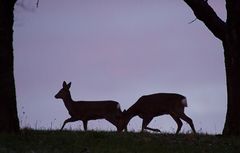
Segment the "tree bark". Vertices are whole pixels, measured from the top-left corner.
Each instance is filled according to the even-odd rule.
[[[14,12],[14,6],[16,2],[16,0],[0,0],[0,55],[0,97],[2,98],[0,101],[0,132],[18,132],[19,130],[19,122],[17,114],[16,99],[15,87],[14,76],[14,71],[13,66],[14,68],[13,49],[13,34]]]
[[[191,8],[198,19],[202,21],[215,36],[222,41],[224,50],[225,64],[226,75],[227,89],[227,109],[225,125],[223,131],[223,135],[240,135],[240,76],[240,20],[239,16],[240,12],[240,0],[226,0],[227,17],[227,21],[223,22],[216,14],[212,8],[208,5],[207,0],[184,0]]]

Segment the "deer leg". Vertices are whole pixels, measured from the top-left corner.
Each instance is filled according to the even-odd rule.
[[[87,131],[87,127],[88,121],[86,120],[83,121],[84,131]]]
[[[62,131],[66,123],[71,122],[77,121],[77,119],[75,119],[71,117],[71,118],[66,119],[63,124],[60,130],[61,131]]]
[[[124,128],[125,132],[128,132],[127,126]]]
[[[176,134],[178,134],[181,129],[183,124],[181,120],[177,117],[174,115],[170,115],[175,121],[176,122],[178,127],[177,128]]]
[[[181,113],[180,116],[180,118],[187,122],[190,126],[194,134],[195,133],[196,135],[196,132],[192,119],[185,114],[183,113]]]
[[[148,127],[147,126],[151,121],[153,118],[152,117],[150,118],[143,118],[142,127],[142,131],[143,133],[144,129],[150,130],[156,132],[162,132],[158,129],[156,129]]]

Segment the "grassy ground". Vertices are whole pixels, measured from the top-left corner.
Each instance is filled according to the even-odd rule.
[[[92,131],[88,132],[64,131],[42,131],[26,130],[22,130],[20,134],[16,135],[8,134],[0,134],[0,153],[70,153],[240,153],[240,139],[237,137],[227,137],[204,135],[200,135],[196,136],[189,134],[181,134],[177,136],[170,134],[162,134],[140,133],[127,133],[105,132],[96,132]]]

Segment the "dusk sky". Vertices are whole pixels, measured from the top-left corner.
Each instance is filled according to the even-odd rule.
[[[186,114],[192,118],[197,131],[215,134],[221,132],[224,126],[226,110],[226,93],[224,61],[222,44],[205,26],[201,21],[197,20],[190,24],[195,18],[192,11],[183,0],[61,0],[40,0],[39,7],[36,9],[36,1],[28,0],[19,0],[18,4],[22,2],[27,9],[17,5],[15,9],[14,42],[15,66],[15,76],[19,119],[22,127],[42,128],[47,129],[59,129],[65,119],[69,117],[68,113],[62,101],[53,98],[62,86],[63,81],[72,82],[71,92],[73,100],[115,100],[120,103],[122,109],[126,109],[136,102],[138,98],[144,95],[161,92],[179,93],[186,96],[188,100],[188,106],[185,110]],[[175,132],[176,124],[170,116],[165,115],[154,119],[149,126],[165,132]],[[209,3],[224,21],[226,17],[225,0],[208,0]],[[89,129],[100,130],[116,130],[114,126],[103,120],[89,121]],[[138,116],[130,120],[129,130],[140,131],[142,122]],[[68,123],[65,128],[83,130],[82,122]],[[191,130],[185,122],[181,132]]]

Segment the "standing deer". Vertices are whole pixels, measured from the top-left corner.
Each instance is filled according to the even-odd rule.
[[[62,99],[66,108],[67,108],[68,112],[71,117],[65,120],[61,128],[61,130],[63,129],[66,123],[81,120],[83,123],[85,132],[87,129],[87,124],[89,120],[104,119],[105,119],[114,125],[117,129],[117,131],[120,131],[119,126],[119,121],[120,117],[122,114],[122,112],[120,108],[120,104],[118,102],[114,101],[74,101],[72,100],[70,92],[71,82],[67,84],[64,80],[62,87],[62,88],[55,96],[56,99]]]
[[[121,127],[121,130],[126,129],[129,122],[133,117],[138,115],[139,117],[143,119],[142,126],[142,131],[145,129],[157,132],[161,132],[160,131],[159,129],[154,129],[146,126],[151,122],[151,121],[154,117],[166,114],[168,114],[174,119],[177,124],[178,127],[176,133],[177,135],[181,129],[183,122],[179,119],[181,119],[187,122],[190,126],[194,134],[195,133],[196,133],[192,120],[192,119],[187,116],[184,112],[184,108],[187,107],[187,102],[186,97],[183,96],[179,94],[169,93],[156,93],[158,94],[147,95],[140,97],[137,102],[130,107],[127,111],[125,109],[123,112],[123,119]]]

